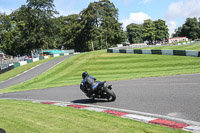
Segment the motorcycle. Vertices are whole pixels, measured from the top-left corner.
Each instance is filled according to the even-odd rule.
[[[98,88],[96,92],[95,91],[91,99],[94,100],[96,99],[94,98],[101,99],[107,99],[109,101],[114,101],[116,100],[116,96],[114,92],[112,90],[112,85],[108,85],[107,86],[106,81],[102,82],[97,81],[99,85],[98,84]],[[80,85],[80,89],[85,93],[86,97],[88,95],[86,95],[88,90],[90,89],[88,88],[85,89],[85,87],[83,81],[82,81]]]

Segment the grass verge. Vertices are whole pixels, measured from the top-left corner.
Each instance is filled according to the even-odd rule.
[[[33,79],[23,83],[7,88],[0,90],[0,93],[12,92],[46,88],[64,86],[78,84],[81,82],[81,76],[82,72],[87,71],[91,75],[97,78],[97,80],[104,81],[104,80],[108,81],[129,79],[150,77],[163,76],[176,75],[181,74],[185,74],[200,73],[200,58],[194,57],[181,56],[159,55],[148,55],[128,54],[108,53],[104,50],[105,51],[100,51],[85,53],[80,55],[74,56],[64,61],[52,69],[44,73]]]
[[[60,57],[53,57],[51,58],[45,59],[30,63],[27,64],[16,68],[9,71],[5,73],[1,74],[0,75],[0,82],[3,81],[4,81],[21,73],[35,66],[49,61]]]
[[[182,133],[185,131],[172,129],[165,127],[157,125],[148,124],[131,120],[125,119],[115,116],[108,114],[84,110],[79,110],[68,107],[63,107],[48,105],[32,103],[28,101],[0,100],[0,128],[4,129],[8,133],[56,133],[54,132],[61,133],[66,133],[64,132],[73,133],[95,133],[93,132],[100,133],[104,133],[102,132],[111,133],[143,133]]]

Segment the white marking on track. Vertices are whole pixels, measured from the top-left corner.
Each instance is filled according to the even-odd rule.
[[[88,108],[83,108],[83,109],[91,111],[102,112],[106,110],[106,109],[99,108],[91,107],[86,107]]]
[[[156,119],[158,118],[144,116],[133,114],[129,114],[125,115],[121,116],[121,117],[135,120],[142,121],[148,123],[148,122]]]

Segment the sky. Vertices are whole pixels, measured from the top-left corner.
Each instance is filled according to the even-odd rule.
[[[169,33],[172,34],[177,27],[182,26],[185,22],[186,18],[190,17],[194,17],[199,18],[200,16],[200,0],[110,0],[115,6],[118,10],[119,16],[119,22],[123,23],[124,30],[126,29],[125,27],[129,24],[134,23],[141,24],[147,19],[151,19],[154,21],[160,19],[165,20],[167,25],[169,29]],[[55,9],[62,15],[65,16],[76,13],[77,14],[84,9],[92,2],[96,1],[98,0],[54,0]],[[17,9],[21,6],[21,5],[26,4],[26,0],[0,0],[0,13],[5,12],[8,14]]]

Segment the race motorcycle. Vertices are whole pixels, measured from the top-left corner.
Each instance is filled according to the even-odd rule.
[[[91,99],[95,100],[96,98],[99,99],[107,99],[109,101],[114,101],[116,100],[116,96],[114,92],[112,90],[112,85],[107,85],[105,80],[104,82],[96,81],[99,83],[97,91],[95,92],[94,93]],[[80,89],[85,93],[86,97],[88,95],[86,95],[89,89],[90,88],[85,88],[83,81],[82,81],[80,85]]]

